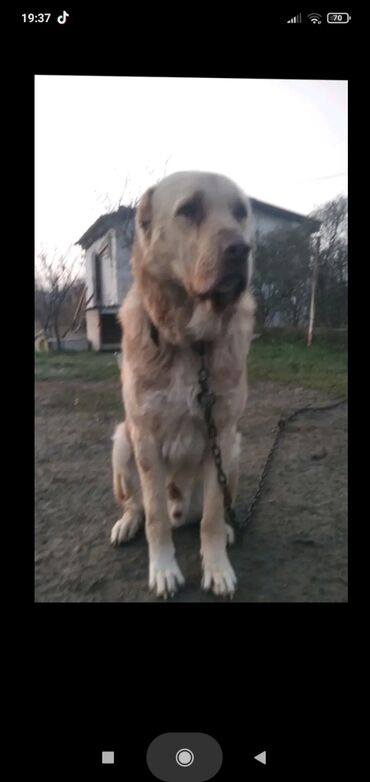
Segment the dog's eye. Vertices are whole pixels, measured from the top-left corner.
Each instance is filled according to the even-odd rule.
[[[243,202],[242,203],[241,201],[234,205],[232,212],[236,220],[241,221],[247,218],[247,211],[246,207]]]
[[[202,201],[200,197],[193,197],[193,198],[180,205],[176,211],[176,216],[183,216],[192,223],[199,224],[202,220],[204,216],[204,210]]]
[[[150,226],[150,221],[148,220],[142,220],[140,223],[141,227],[144,232],[144,233],[148,233]]]

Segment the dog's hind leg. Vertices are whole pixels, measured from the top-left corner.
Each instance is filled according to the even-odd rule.
[[[114,496],[123,509],[123,515],[115,524],[111,531],[111,545],[118,545],[128,541],[135,536],[144,520],[144,513],[140,481],[128,427],[126,421],[117,426],[113,438],[112,460]]]

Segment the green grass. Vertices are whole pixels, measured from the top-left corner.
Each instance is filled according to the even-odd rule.
[[[251,383],[255,380],[271,381],[287,385],[316,389],[335,396],[346,396],[347,390],[347,352],[342,346],[320,338],[315,338],[309,350],[303,340],[282,341],[269,335],[253,341],[248,361],[249,375]]]
[[[115,379],[119,380],[119,370],[116,359],[113,353],[97,353],[92,351],[80,352],[74,352],[55,353],[35,353],[35,359],[36,381],[62,379],[60,380],[79,379],[85,381],[97,381],[111,379]]]
[[[248,361],[250,381],[271,381],[286,385],[316,389],[335,396],[345,396],[347,387],[347,351],[340,345],[320,337],[315,338],[311,348],[307,348],[303,339],[274,336],[268,333],[253,341]],[[79,379],[83,381],[119,380],[119,371],[115,357],[112,353],[75,352],[56,354],[36,354],[36,381]]]

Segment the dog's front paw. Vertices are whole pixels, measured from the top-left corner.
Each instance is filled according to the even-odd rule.
[[[205,590],[212,590],[216,596],[221,596],[233,598],[237,581],[235,573],[230,563],[226,554],[222,553],[217,557],[208,558],[207,556],[203,556],[203,569],[202,588]]]
[[[155,591],[157,596],[167,598],[168,596],[172,597],[176,592],[179,586],[184,584],[184,578],[177,564],[174,554],[162,554],[161,556],[150,561],[149,572],[149,587],[151,591]]]
[[[110,541],[113,546],[119,545],[132,539],[137,533],[143,522],[143,517],[141,513],[137,511],[137,512],[126,511],[123,515],[122,518],[115,523],[111,531]]]

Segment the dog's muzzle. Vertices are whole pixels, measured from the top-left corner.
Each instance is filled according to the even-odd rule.
[[[242,241],[238,241],[230,244],[226,247],[222,255],[220,272],[214,287],[214,292],[221,294],[240,295],[247,286],[248,276],[248,258],[250,250],[249,245]]]

